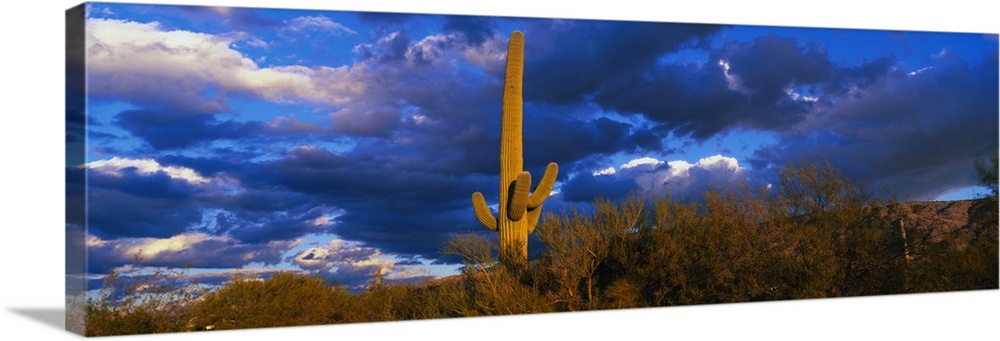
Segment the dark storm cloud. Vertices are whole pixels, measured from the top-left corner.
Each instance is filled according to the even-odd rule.
[[[84,23],[82,16],[67,16],[66,29],[67,34],[65,68],[65,100],[66,144],[82,144],[86,137],[86,103],[87,99],[86,86],[86,78],[85,51],[83,35]]]
[[[214,236],[231,236],[244,243],[260,243],[273,240],[292,240],[308,233],[326,233],[329,226],[316,222],[338,210],[323,205],[307,195],[277,188],[273,185],[248,183],[240,184],[240,178],[257,166],[251,163],[228,163],[228,168],[221,166],[225,163],[175,157],[162,160],[181,160],[186,162],[161,164],[151,159],[138,160],[117,158],[89,163],[89,221],[92,234],[104,238],[133,237],[153,237],[162,238],[193,231],[208,233]]]
[[[807,42],[801,44],[796,39],[773,35],[756,39],[751,43],[741,43],[723,47],[721,53],[715,59],[726,61],[730,67],[728,71],[737,79],[746,99],[745,106],[740,113],[746,126],[757,129],[780,130],[791,126],[800,121],[812,107],[810,103],[789,98],[788,90],[796,87],[814,85],[827,81],[830,77],[833,67],[823,47],[815,43]]]
[[[210,177],[220,173],[230,173],[237,177],[244,169],[251,159],[260,156],[260,153],[248,153],[226,148],[217,148],[214,150],[216,155],[209,157],[192,157],[175,154],[168,154],[164,155],[157,160],[162,164],[174,165],[189,168],[195,170],[200,174]]]
[[[325,233],[330,231],[330,227],[322,224],[313,223],[317,219],[336,210],[331,209],[327,212],[321,204],[315,201],[309,201],[305,205],[293,207],[275,211],[254,211],[241,206],[231,207],[227,213],[214,221],[220,224],[218,232],[232,236],[243,243],[262,243],[275,240],[290,241],[309,233]],[[276,198],[269,198],[266,200],[280,200],[280,195]]]
[[[399,124],[400,118],[400,113],[397,108],[378,106],[372,106],[374,107],[350,108],[333,113],[330,117],[335,122],[331,130],[333,132],[361,136],[383,136],[393,129]]]
[[[394,155],[379,156],[359,155],[345,156],[311,148],[297,148],[285,158],[263,167],[266,177],[263,182],[282,185],[297,192],[323,196],[356,198],[362,201],[380,200],[387,204],[389,209],[420,210],[423,205],[430,204],[440,208],[438,204],[446,198],[453,198],[465,192],[471,193],[470,189],[474,183],[467,178],[451,176],[439,173],[417,169],[399,169],[392,163]]]
[[[113,267],[133,262],[137,253],[141,251],[142,263],[148,266],[180,266],[185,264],[202,268],[238,268],[252,262],[274,264],[282,261],[282,256],[302,235],[330,233],[329,217],[341,211],[307,195],[269,186],[263,188],[233,187],[235,183],[226,183],[226,177],[212,178],[209,183],[189,184],[185,180],[169,178],[162,171],[145,174],[136,172],[134,168],[124,168],[109,174],[106,169],[98,168],[89,172],[87,233],[99,243],[88,248],[93,271],[103,273]],[[238,177],[240,172],[224,172]]]
[[[88,232],[102,238],[123,237],[169,237],[185,231],[187,227],[200,221],[201,216],[196,203],[165,198],[147,197],[129,194],[122,191],[91,187],[88,193]]]
[[[362,241],[368,245],[383,248],[388,252],[419,254],[429,258],[437,257],[437,244],[447,239],[450,233],[466,230],[476,222],[471,217],[470,195],[475,191],[495,191],[497,186],[480,177],[456,177],[428,171],[394,168],[391,156],[342,155],[315,148],[298,148],[283,159],[259,166],[258,173],[246,178],[243,184],[281,186],[291,192],[308,195],[314,203],[322,203],[343,210],[329,230],[347,239]],[[274,229],[303,233],[289,220],[290,229]],[[244,238],[241,231],[234,231],[234,235]],[[309,217],[300,217],[297,221],[305,221]],[[261,226],[274,225],[270,223]]]
[[[833,67],[824,48],[815,43],[805,42],[802,47],[795,38],[771,35],[766,37],[760,37],[749,43],[731,43],[721,48],[713,59],[727,61],[731,67],[730,72],[738,77],[740,82],[749,92],[750,102],[773,103],[786,96],[786,87],[819,83],[829,79]]]
[[[619,152],[632,152],[638,150],[660,150],[662,146],[659,139],[650,131],[635,128],[630,124],[602,117],[591,120],[578,120],[540,113],[536,115],[526,115],[531,125],[526,125],[524,135],[524,155],[526,166],[542,167],[549,162],[569,164],[597,154],[609,155]]]
[[[357,140],[354,156],[369,155],[386,158],[398,169],[442,173],[454,175],[488,171],[483,156],[496,151],[494,139],[498,136],[501,89],[495,75],[456,71],[454,62],[471,63],[465,55],[474,52],[468,43],[451,36],[438,36],[426,39],[412,40],[405,31],[388,33],[358,53],[363,60],[380,62],[378,68],[373,70],[370,78],[377,81],[363,99],[331,115],[332,132],[364,137]]]
[[[681,136],[689,136],[697,140],[703,140],[738,126],[752,129],[771,130],[783,130],[798,122],[815,107],[817,103],[795,99],[787,92],[797,87],[822,85],[830,79],[834,69],[822,47],[811,44],[802,47],[792,38],[769,36],[745,43],[729,43],[711,52],[710,59],[701,64],[667,64],[651,65],[642,76],[634,76],[615,83],[606,84],[594,95],[594,101],[604,107],[625,114],[637,114],[661,124],[661,128]],[[856,70],[851,69],[839,74],[844,81],[864,76],[866,69]]]
[[[441,145],[454,145],[459,142],[474,143],[483,136],[476,117],[483,114],[484,108],[499,107],[499,84],[488,78],[497,76],[455,71],[455,63],[471,63],[466,55],[475,52],[467,43],[453,36],[437,36],[414,39],[405,29],[378,36],[375,43],[360,45],[356,50],[359,62],[365,65],[377,63],[377,67],[369,68],[367,78],[373,81],[364,96],[331,114],[332,132],[346,134],[403,140],[412,145],[401,147],[414,149],[426,143],[428,148],[439,150]],[[382,145],[387,148],[397,148],[389,145]]]
[[[611,82],[596,90],[593,97],[595,103],[625,115],[638,114],[660,124],[658,128],[702,141],[734,127],[777,132],[781,143],[757,151],[757,157],[749,162],[759,169],[771,165],[781,166],[784,160],[807,159],[817,163],[823,158],[829,159],[856,181],[871,184],[890,184],[895,192],[906,198],[931,199],[970,184],[970,168],[975,158],[996,153],[995,137],[997,133],[996,56],[988,56],[986,65],[969,65],[959,57],[945,53],[927,60],[933,67],[918,70],[909,69],[888,57],[865,60],[856,65],[836,65],[831,62],[824,47],[816,43],[772,35],[747,42],[727,43],[710,51],[710,60],[704,64],[661,64],[648,69],[643,77],[632,77],[617,83]]]
[[[88,184],[97,188],[114,189],[133,196],[149,198],[156,198],[166,200],[176,200],[180,201],[189,199],[195,194],[196,188],[182,180],[176,180],[161,172],[147,175],[140,175],[135,168],[126,168],[121,170],[115,175],[109,175],[96,172],[89,172]]]
[[[424,263],[419,260],[414,258],[408,258],[404,257],[404,258],[396,262],[395,264],[400,265],[421,265]]]
[[[119,113],[116,117],[117,124],[148,143],[152,147],[156,149],[180,149],[194,146],[203,142],[231,139],[238,139],[258,135],[263,128],[263,124],[258,122],[246,122],[220,121],[211,115],[159,110],[129,110]]]
[[[499,86],[491,86],[489,81],[469,78],[455,78],[437,82],[441,87],[436,88],[413,86],[403,91],[409,105],[414,109],[393,134],[394,138],[405,143],[395,143],[391,140],[369,141],[362,145],[359,152],[370,154],[392,154],[395,166],[409,170],[421,170],[455,176],[492,171],[489,155],[499,151],[500,95]]]
[[[224,111],[227,105],[217,98],[203,98],[205,85],[193,77],[189,79],[180,79],[171,76],[149,75],[108,75],[101,72],[89,72],[88,77],[88,94],[91,98],[117,100],[125,99],[129,102],[142,105],[144,107],[156,107],[193,113],[206,114]],[[164,69],[169,68],[170,64],[164,64]]]
[[[640,78],[663,55],[683,47],[696,45],[721,27],[713,25],[636,22],[538,20],[529,22],[525,32],[526,39],[525,66],[525,100],[535,100],[558,104],[578,103],[599,90],[635,78]]]
[[[652,77],[639,77],[626,80],[616,87],[604,89],[595,96],[595,102],[609,109],[628,114],[638,114],[658,123],[660,130],[667,132],[675,132],[679,135],[689,135],[697,139],[705,139],[731,126],[740,119],[740,112],[744,110],[748,101],[745,95],[729,89],[723,73],[712,65],[702,66],[666,65],[649,71]]]
[[[495,34],[495,30],[494,19],[489,17],[477,16],[450,15],[445,17],[445,23],[443,27],[443,32],[456,32],[460,33],[473,45],[481,45]]]
[[[381,51],[371,51],[367,53],[367,55],[378,56],[377,62],[388,63],[403,61],[406,59],[406,53],[409,49],[411,41],[409,34],[405,31],[398,31],[393,34],[382,39],[377,47],[381,48]],[[361,57],[367,56],[365,52],[360,53]]]
[[[82,226],[86,224],[85,218],[88,207],[86,202],[87,190],[87,184],[86,171],[76,167],[66,168],[65,179],[65,208],[67,224],[72,224]]]
[[[895,62],[892,58],[884,57],[873,60],[866,61],[859,65],[854,67],[841,67],[833,70],[830,79],[821,87],[821,91],[826,94],[834,96],[849,96],[852,89],[864,89],[872,85],[875,81],[889,73]]]
[[[998,118],[997,55],[995,51],[982,64],[971,65],[957,56],[945,54],[939,56],[931,67],[916,71],[892,71],[872,82],[861,92],[838,99],[829,109],[820,111],[800,128],[780,133],[780,144],[757,151],[758,160],[774,164],[797,159],[819,162],[825,158],[856,181],[879,187],[888,184],[893,192],[904,200],[929,200],[963,187],[973,186],[973,163],[976,158],[997,154]]]
[[[409,209],[388,210],[385,203],[370,202],[371,206],[349,209],[348,213],[337,219],[343,223],[334,227],[334,232],[346,239],[361,241],[370,246],[377,247],[388,253],[396,253],[418,255],[428,259],[441,258],[440,247],[455,234],[470,231],[487,231],[474,220],[470,198],[472,190],[466,195],[442,202],[437,205],[426,205],[423,209],[439,209],[435,206],[463,206],[452,210],[432,211]]]
[[[89,233],[101,237],[168,237],[184,231],[186,227],[200,221],[201,215],[198,210],[199,206],[195,199],[202,190],[183,179],[170,177],[163,171],[148,172],[144,170],[140,170],[133,164],[111,171],[106,166],[98,166],[91,162],[89,167],[94,168],[86,170],[88,187],[87,196],[88,213],[87,220]]]

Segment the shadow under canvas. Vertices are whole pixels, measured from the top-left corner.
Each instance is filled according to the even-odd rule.
[[[64,329],[66,308],[8,308],[13,312],[32,319],[54,328]]]

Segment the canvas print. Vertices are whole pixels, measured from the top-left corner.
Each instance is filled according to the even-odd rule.
[[[188,6],[94,2],[66,11],[66,261],[67,329],[84,335],[101,336],[333,324],[998,289],[998,34],[754,26],[742,25]]]

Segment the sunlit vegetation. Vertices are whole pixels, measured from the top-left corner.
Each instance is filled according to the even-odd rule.
[[[196,284],[182,281],[184,272],[176,269],[160,270],[151,270],[141,267],[132,267],[109,273],[104,280],[104,288],[98,293],[96,298],[90,298],[85,307],[85,334],[91,336],[138,334],[172,332],[184,330],[185,324],[192,316],[195,303],[203,293]]]
[[[173,280],[174,273],[152,273],[127,283],[110,283],[118,291],[99,296],[87,303],[87,335],[110,335],[422,319],[739,302],[986,289],[998,289],[997,158],[977,163],[979,182],[991,191],[961,207],[969,214],[966,222],[946,222],[913,213],[943,205],[932,203],[903,203],[879,199],[863,187],[850,183],[829,166],[788,164],[779,174],[780,182],[771,189],[742,187],[713,190],[697,201],[682,201],[664,197],[649,198],[636,194],[617,202],[598,198],[591,208],[547,215],[534,231],[545,249],[525,266],[510,266],[500,262],[496,241],[471,234],[459,235],[441,247],[444,254],[460,256],[465,263],[461,274],[420,284],[385,283],[374,278],[370,289],[356,294],[324,278],[283,272],[266,279],[236,278],[220,288],[204,293]],[[127,277],[110,274],[109,281],[121,281]]]

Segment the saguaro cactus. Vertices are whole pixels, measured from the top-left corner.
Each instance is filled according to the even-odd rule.
[[[542,178],[535,189],[529,194],[531,183],[531,174],[523,170],[522,142],[523,106],[522,91],[524,40],[523,34],[515,30],[511,35],[508,47],[502,109],[502,122],[500,154],[500,189],[498,214],[495,218],[487,205],[481,192],[472,193],[472,203],[476,218],[483,226],[498,233],[502,261],[507,264],[525,264],[527,260],[527,249],[528,235],[532,233],[540,217],[542,205],[549,195],[554,184],[558,170],[557,163],[549,163]]]

